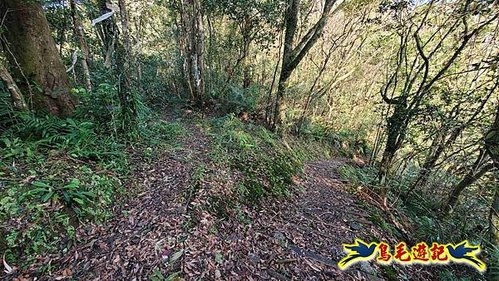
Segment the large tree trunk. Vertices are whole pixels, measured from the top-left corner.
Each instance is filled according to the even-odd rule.
[[[75,0],[70,0],[71,11],[71,15],[73,22],[73,29],[75,38],[79,46],[82,53],[82,61],[81,59],[82,68],[85,79],[85,85],[88,92],[92,92],[92,86],[90,74],[89,63],[89,54],[90,54],[88,46],[86,42],[82,24],[79,18],[76,7]]]
[[[70,85],[65,67],[62,63],[54,40],[52,36],[42,7],[38,1],[18,0],[1,0],[0,5],[0,10],[6,30],[5,35],[8,43],[5,47],[8,59],[14,70],[13,75],[19,81],[18,86],[26,96],[28,104],[36,111],[62,117],[71,115],[74,111],[77,102],[75,97],[70,92]]]

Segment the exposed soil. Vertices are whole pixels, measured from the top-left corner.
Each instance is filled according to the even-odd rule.
[[[363,264],[342,272],[336,265],[343,255],[341,243],[352,243],[355,238],[374,240],[382,238],[389,242],[394,241],[368,220],[370,207],[357,205],[358,197],[347,190],[346,184],[340,180],[337,169],[350,160],[341,158],[306,163],[303,175],[295,180],[297,191],[288,198],[268,198],[258,207],[237,206],[223,216],[215,216],[213,196],[235,181],[237,175],[227,174],[226,170],[213,164],[207,157],[211,141],[193,124],[190,129],[191,133],[183,142],[183,148],[175,152],[165,152],[151,163],[138,157],[134,160],[137,167],[129,181],[124,183],[131,194],[115,205],[112,218],[102,224],[88,224],[77,231],[75,243],[67,253],[59,256],[41,257],[26,274],[17,278],[32,278],[37,275],[38,280],[163,280],[169,277],[173,280],[385,280],[387,275],[375,264]],[[50,270],[42,276],[33,273],[42,266],[51,265]],[[426,273],[419,277],[427,280],[432,277]],[[203,177],[195,176],[201,169]]]

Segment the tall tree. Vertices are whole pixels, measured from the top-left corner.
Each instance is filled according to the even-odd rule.
[[[179,0],[180,16],[180,25],[181,29],[179,41],[180,45],[180,49],[184,60],[183,70],[187,83],[189,92],[192,100],[199,106],[203,106],[205,97],[204,60],[204,37],[203,18],[201,4],[201,0]]]
[[[118,0],[118,2],[120,13],[120,17],[122,32],[122,42],[118,43],[117,62],[117,67],[119,82],[119,93],[120,103],[124,120],[124,130],[129,126],[135,126],[137,115],[137,107],[135,98],[132,87],[130,68],[133,61],[131,53],[131,41],[129,33],[127,10],[125,0]]]
[[[85,79],[85,86],[87,91],[92,91],[92,86],[90,73],[89,62],[90,53],[85,37],[84,30],[79,17],[75,0],[70,0],[71,14],[72,19],[73,23],[73,29],[75,40],[79,46],[82,56],[81,65],[82,63],[82,68]]]
[[[282,61],[281,70],[278,82],[278,86],[274,105],[273,114],[268,121],[270,128],[274,130],[281,124],[281,104],[286,92],[287,83],[292,74],[301,61],[318,40],[321,35],[329,17],[336,0],[326,0],[323,6],[319,19],[306,33],[295,47],[294,44],[296,38],[298,23],[298,15],[300,4],[300,0],[288,0],[288,6],[285,15],[285,26],[284,49],[282,57]]]
[[[0,13],[4,21],[6,41],[4,45],[5,52],[12,67],[14,77],[19,81],[18,86],[25,95],[28,103],[35,111],[43,112],[62,117],[71,115],[74,111],[77,101],[70,91],[70,85],[66,70],[62,63],[54,40],[51,34],[42,6],[38,1],[20,0],[1,0],[0,5]]]
[[[440,33],[440,36],[430,35],[429,39],[423,39],[423,27],[426,23],[431,12],[434,8],[437,1],[430,1],[425,9],[422,9],[422,15],[417,15],[409,18],[408,27],[400,27],[403,31],[399,32],[400,44],[396,58],[396,64],[387,82],[381,90],[381,96],[386,103],[393,107],[391,114],[387,119],[386,138],[385,147],[379,169],[379,178],[382,183],[389,173],[396,154],[406,139],[409,125],[421,110],[421,106],[426,100],[429,95],[443,78],[450,68],[454,66],[457,60],[468,45],[475,39],[477,34],[498,19],[499,13],[495,11],[489,14],[487,8],[489,4],[477,5],[471,5],[472,0],[465,0],[453,3],[455,16],[448,17],[446,21],[438,26],[434,34]],[[473,13],[481,13],[484,12],[484,20],[472,25],[469,20]],[[453,50],[443,50],[450,41],[456,46]],[[452,36],[456,30],[462,30],[461,36]],[[438,58],[438,54],[448,54],[444,60]],[[420,23],[411,22],[416,18],[420,18]],[[415,50],[415,55],[411,55],[411,50]]]

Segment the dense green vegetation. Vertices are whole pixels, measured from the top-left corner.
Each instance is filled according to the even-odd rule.
[[[124,180],[130,171],[130,149],[132,145],[143,151],[144,157],[152,157],[156,150],[174,147],[176,138],[185,132],[180,125],[159,120],[142,120],[144,125],[140,130],[132,131],[123,136],[115,134],[118,118],[113,117],[113,109],[105,106],[115,92],[109,85],[102,84],[92,95],[81,90],[79,96],[82,102],[90,102],[79,107],[73,118],[61,119],[50,116],[37,116],[31,113],[8,112],[10,116],[3,125],[7,127],[2,133],[2,160],[0,164],[0,175],[5,184],[2,190],[2,203],[0,209],[0,219],[6,223],[1,234],[6,238],[2,242],[2,248],[9,259],[15,261],[20,257],[32,257],[43,252],[56,250],[62,241],[69,247],[78,224],[90,220],[102,222],[110,215],[109,210],[110,205],[118,196],[125,196]]]
[[[376,205],[368,219],[398,240],[450,243],[465,240],[481,245],[488,269],[484,275],[474,274],[473,278],[494,280],[499,274],[499,7],[496,1],[326,0],[322,1],[264,0],[87,1],[5,0],[0,5],[0,181],[0,254],[6,262],[26,269],[43,255],[70,251],[76,242],[76,231],[85,226],[107,222],[121,203],[143,191],[135,183],[137,170],[167,157],[193,165],[184,199],[190,203],[210,177],[221,177],[213,182],[225,182],[223,191],[208,194],[208,211],[222,221],[245,208],[266,208],[268,200],[286,198],[301,190],[295,183],[309,160],[338,158],[349,164],[337,168],[350,193],[365,199],[365,206]],[[452,280],[464,275],[448,266],[437,278]],[[204,141],[202,155],[192,156],[196,141]],[[400,277],[387,266],[383,276]]]

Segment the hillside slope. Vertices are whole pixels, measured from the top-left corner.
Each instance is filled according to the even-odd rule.
[[[221,209],[224,190],[233,186],[241,175],[216,164],[209,156],[213,148],[213,137],[206,134],[200,125],[188,124],[188,133],[183,138],[179,149],[165,150],[152,161],[135,152],[132,161],[135,167],[129,179],[123,183],[128,195],[114,204],[111,218],[102,224],[86,224],[77,230],[74,244],[67,253],[42,256],[25,272],[16,274],[20,281],[36,277],[40,280],[62,280],[66,279],[89,280],[389,280],[397,275],[407,276],[416,270],[427,279],[433,279],[431,274],[422,267],[411,268],[398,266],[382,268],[375,263],[358,265],[346,271],[341,271],[336,264],[343,257],[342,244],[352,243],[356,237],[372,242],[382,240],[396,244],[396,240],[371,221],[372,210],[377,209],[348,190],[348,183],[340,178],[338,169],[353,162],[347,158],[338,158],[305,162],[302,175],[294,178],[294,191],[288,196],[264,197],[258,205],[238,204]]]

